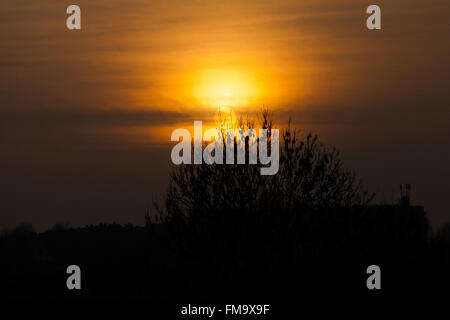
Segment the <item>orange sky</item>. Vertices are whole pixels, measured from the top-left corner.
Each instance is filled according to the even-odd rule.
[[[448,175],[449,156],[435,150],[448,150],[450,121],[448,117],[450,72],[450,27],[448,23],[450,4],[447,0],[377,1],[382,10],[382,31],[368,31],[365,26],[365,8],[372,3],[356,0],[281,0],[180,1],[117,0],[75,1],[82,9],[82,31],[68,31],[65,26],[66,9],[72,2],[56,0],[3,0],[0,5],[0,68],[0,107],[2,112],[0,138],[3,154],[10,154],[10,165],[17,163],[17,157],[38,157],[37,147],[63,151],[70,145],[89,151],[112,146],[144,146],[166,143],[170,140],[170,130],[191,125],[193,120],[210,121],[219,105],[231,105],[238,115],[252,112],[264,104],[272,108],[281,127],[290,115],[295,125],[318,133],[327,141],[343,149],[354,166],[366,172],[397,172],[396,180],[414,178],[423,189],[423,199],[437,197],[426,190],[440,177]],[[384,164],[377,167],[372,160],[379,153],[392,159],[392,165]],[[426,146],[430,157],[423,161],[415,147]],[[424,161],[434,169],[428,177],[421,174]],[[448,188],[442,181],[438,189]]]
[[[408,90],[413,77],[421,77],[449,63],[444,54],[449,52],[447,18],[442,12],[449,7],[447,1],[397,1],[383,4],[383,31],[370,33],[365,27],[365,2],[356,0],[334,1],[315,0],[305,1],[170,1],[151,2],[140,0],[125,4],[121,1],[77,1],[82,10],[82,32],[67,32],[64,22],[66,2],[46,0],[35,3],[8,0],[2,4],[2,59],[7,92],[4,92],[7,105],[23,108],[44,107],[53,108],[124,108],[130,110],[139,108],[173,110],[179,108],[191,110],[209,104],[233,103],[237,108],[267,104],[277,107],[285,106],[298,108],[311,103],[325,105],[354,103],[390,95],[396,92]],[[423,92],[439,83],[416,80]],[[438,57],[432,51],[444,51]],[[24,91],[28,94],[22,97],[17,94]]]

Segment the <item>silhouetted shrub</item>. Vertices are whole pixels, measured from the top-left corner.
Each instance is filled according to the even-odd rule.
[[[354,239],[345,234],[347,226],[351,223],[350,216],[333,211],[337,208],[361,207],[368,204],[373,197],[351,171],[344,168],[338,150],[320,144],[317,137],[309,134],[302,139],[298,138],[297,132],[288,126],[281,133],[279,171],[275,176],[260,175],[260,165],[176,165],[171,172],[169,189],[164,205],[155,204],[160,218],[172,232],[169,240],[175,253],[186,261],[193,261],[191,265],[200,282],[212,285],[209,289],[229,287],[240,281],[251,283],[254,293],[261,287],[260,277],[266,277],[266,288],[276,286],[280,277],[287,277],[292,281],[296,278],[306,280],[311,261],[332,259],[336,254],[350,256],[352,251],[347,247]],[[267,109],[263,109],[260,126],[270,132],[273,128],[272,115]],[[239,127],[245,130],[254,127],[252,122],[240,120]],[[300,264],[305,272],[298,273]],[[248,159],[248,140],[245,151]],[[152,222],[147,218],[149,227]]]
[[[51,231],[61,232],[66,231],[70,228],[70,225],[66,222],[60,221],[58,221],[52,226]]]
[[[36,232],[34,227],[32,223],[24,222],[26,223],[22,223],[15,228],[11,233],[12,235],[17,236],[22,236],[26,235],[35,234]]]
[[[186,165],[174,166],[170,178],[170,184],[165,205],[156,207],[162,218],[175,219],[195,219],[195,216],[213,215],[215,210],[240,210],[245,209],[252,212],[291,210],[307,209],[361,205],[367,204],[373,197],[351,171],[344,168],[338,150],[319,144],[318,137],[309,134],[303,139],[298,138],[296,130],[291,130],[290,126],[282,131],[282,138],[280,144],[280,161],[278,174],[271,176],[264,176],[259,173],[260,165],[222,165],[218,164]],[[267,129],[269,138],[273,126],[272,115],[268,109],[263,109],[262,113],[261,128]],[[239,121],[239,128],[246,130],[254,127],[254,121]],[[248,139],[247,137],[246,154],[248,159]]]

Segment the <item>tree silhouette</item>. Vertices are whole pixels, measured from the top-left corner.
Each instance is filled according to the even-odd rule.
[[[274,288],[280,274],[292,280],[299,275],[297,271],[300,264],[312,259],[318,247],[323,249],[323,256],[337,254],[327,247],[330,243],[327,233],[339,240],[348,241],[340,233],[346,223],[328,219],[327,214],[338,208],[360,207],[366,205],[373,197],[351,171],[344,168],[338,150],[320,144],[317,137],[310,134],[300,140],[296,130],[292,130],[289,125],[281,133],[279,172],[274,175],[260,175],[260,165],[224,164],[181,165],[173,167],[167,197],[163,205],[155,204],[159,219],[171,230],[170,245],[177,256],[196,261],[193,271],[200,283],[207,285],[210,281],[208,276],[215,280],[209,289],[226,288],[240,281],[251,284],[252,294],[265,292],[261,285]],[[273,115],[267,108],[263,108],[260,119],[260,128],[267,129],[269,138],[273,125]],[[238,127],[245,130],[255,128],[254,121],[241,119],[238,123]],[[246,157],[248,162],[249,137],[245,143]],[[216,126],[223,132],[222,137],[226,137],[223,124]],[[261,282],[260,277],[265,277],[271,284]],[[151,219],[147,215],[147,224],[152,226]],[[308,247],[316,248],[311,251]]]
[[[280,161],[278,173],[272,176],[262,176],[259,171],[261,164],[255,165],[247,165],[235,164],[231,165],[211,164],[174,166],[171,173],[169,188],[166,201],[164,206],[157,205],[158,212],[164,219],[194,219],[199,216],[206,215],[212,215],[215,211],[234,210],[246,210],[252,212],[263,212],[268,210],[283,211],[364,205],[368,204],[373,198],[353,172],[344,168],[339,151],[320,144],[317,135],[308,134],[304,139],[299,138],[296,129],[292,130],[290,126],[282,130],[280,146]],[[260,127],[268,130],[269,140],[273,124],[273,116],[269,109],[263,108],[261,112]],[[241,117],[238,123],[239,128],[245,130],[255,128],[254,121],[248,120],[244,121]],[[221,123],[217,124],[225,142],[227,127]],[[247,164],[248,162],[248,136],[245,145]]]

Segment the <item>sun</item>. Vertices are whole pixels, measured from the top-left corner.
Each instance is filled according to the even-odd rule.
[[[260,90],[257,82],[254,76],[251,72],[243,70],[227,69],[206,69],[196,73],[193,80],[193,97],[203,105],[218,108],[233,107],[247,105],[259,96]]]

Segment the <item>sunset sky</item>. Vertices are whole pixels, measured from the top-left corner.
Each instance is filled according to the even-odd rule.
[[[323,142],[340,148],[347,167],[355,170],[383,202],[398,198],[399,183],[412,183],[413,204],[424,205],[435,226],[450,219],[450,203],[447,199],[450,191],[450,23],[450,2],[445,0],[413,1],[306,0],[218,1],[78,0],[74,2],[50,0],[3,0],[0,5],[0,111],[1,180],[0,227],[11,227],[28,220],[40,229],[49,227],[60,219],[74,226],[100,222],[143,223],[145,210],[151,205],[152,197],[164,194],[170,163],[170,132],[179,127],[192,128],[193,119],[211,123],[218,107],[231,107],[239,115],[253,114],[265,104],[275,112],[276,125],[282,128],[289,117],[301,131],[318,133]],[[382,9],[382,30],[369,31],[366,27],[366,7],[377,3]],[[66,27],[66,9],[71,3],[81,6],[82,30],[69,31]]]

